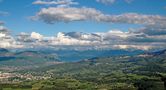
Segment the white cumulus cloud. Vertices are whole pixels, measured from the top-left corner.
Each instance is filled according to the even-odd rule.
[[[40,34],[35,32],[32,32],[31,34],[31,38],[39,40],[42,40],[43,39],[43,35]]]
[[[67,7],[71,5],[78,5],[78,3],[73,1],[74,0],[38,0],[34,2],[33,3],[33,4],[42,5],[55,5],[59,7]]]
[[[155,15],[148,15],[133,13],[126,13],[118,15],[113,15],[105,14],[100,11],[93,8],[88,8],[84,7],[80,8],[72,7],[51,7],[47,8],[42,8],[36,15],[31,18],[34,20],[40,20],[45,22],[46,23],[52,24],[60,22],[64,22],[81,21],[93,21],[100,22],[115,23],[119,23],[126,24],[126,23],[130,24],[134,24],[151,25],[159,25],[166,26],[166,18],[165,16]]]

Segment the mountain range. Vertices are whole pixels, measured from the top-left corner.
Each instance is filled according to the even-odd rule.
[[[96,57],[100,57],[117,56],[129,55],[130,56],[140,54],[144,52],[145,51],[139,50],[125,50],[119,49],[115,50],[111,49],[105,49],[101,50],[93,49],[80,50],[68,49],[70,50],[64,49],[57,50],[55,49],[35,49],[33,50],[29,49],[28,51],[28,49],[20,51],[18,50],[12,51],[5,49],[1,48],[0,51],[1,52],[0,55],[0,60],[2,59],[4,60],[11,59],[15,57],[21,57],[25,56],[23,57],[30,56],[39,57],[51,55],[55,57],[57,59],[64,62],[73,62],[82,60]]]
[[[50,50],[44,51],[27,51],[29,50],[23,51],[13,51],[2,49],[1,55],[8,57],[15,57],[12,59],[8,59],[0,61],[0,71],[3,72],[8,73],[15,76],[10,77],[7,81],[11,85],[6,86],[2,83],[3,88],[12,88],[11,90],[13,90],[13,85],[14,86],[21,90],[28,87],[29,90],[32,90],[32,88],[45,88],[42,90],[50,90],[50,87],[53,88],[62,87],[66,86],[64,90],[72,85],[73,89],[71,90],[77,90],[74,88],[78,88],[78,82],[82,84],[83,82],[83,88],[87,88],[81,90],[86,90],[90,83],[95,88],[100,88],[98,89],[88,89],[91,90],[101,90],[101,88],[108,88],[105,90],[109,90],[111,88],[118,88],[112,90],[165,90],[166,86],[164,83],[166,83],[165,79],[166,75],[166,67],[165,69],[166,63],[166,50],[161,50],[149,52],[139,51],[130,51],[116,50],[98,51],[92,50],[84,51],[67,50],[69,51],[62,50],[56,51],[57,50],[48,51]],[[66,59],[74,59],[75,55],[79,55],[83,57],[89,55],[93,58],[88,58],[80,60],[72,61],[65,61],[59,60],[59,55],[66,57]],[[23,82],[16,85],[10,82],[18,82],[16,81]],[[60,89],[51,89],[52,90],[62,90]],[[85,86],[84,82],[87,82],[86,87]],[[28,79],[31,78],[31,80]]]
[[[162,50],[153,52],[147,52],[139,50],[132,51],[128,50],[83,50],[85,51],[79,50],[81,51],[77,50],[40,50],[36,51],[36,50],[15,51],[8,50],[3,48],[1,48],[0,51],[0,64],[1,70],[9,70],[9,68],[13,68],[9,71],[18,70],[29,69],[43,67],[47,66],[54,65],[66,62],[79,62],[88,60],[92,60],[92,61],[99,58],[112,57],[130,56],[144,55],[147,56],[159,56],[164,54],[165,55],[166,50]]]

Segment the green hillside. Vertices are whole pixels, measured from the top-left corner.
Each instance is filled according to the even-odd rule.
[[[95,58],[78,62],[70,63],[63,63],[55,65],[52,65],[44,67],[14,71],[16,73],[25,74],[23,75],[30,73],[35,77],[36,76],[49,76],[49,78],[45,79],[41,79],[35,80],[37,79],[29,80],[24,80],[18,79],[18,80],[22,81],[18,83],[2,84],[1,83],[1,87],[6,88],[13,88],[12,90],[18,89],[21,88],[36,90],[165,90],[166,84],[166,55],[165,53],[163,54],[156,55],[152,54],[147,54],[132,56],[107,57],[103,58]],[[36,60],[38,59],[33,59]]]

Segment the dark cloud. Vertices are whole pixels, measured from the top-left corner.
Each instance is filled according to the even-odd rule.
[[[157,25],[153,26],[146,26],[143,28],[138,29],[136,32],[137,33],[142,33],[146,34],[150,36],[164,35],[166,35],[166,26],[164,27],[159,26],[161,25],[155,26]]]

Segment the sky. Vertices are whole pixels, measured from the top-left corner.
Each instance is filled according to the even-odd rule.
[[[34,44],[31,46],[50,46],[46,44],[48,41],[51,46],[58,45],[96,45],[96,46],[101,44],[108,45],[107,47],[120,48],[124,49],[132,47],[133,48],[142,49],[141,47],[144,46],[143,49],[159,48],[165,48],[166,38],[166,25],[165,27],[166,19],[166,0],[0,0],[0,21],[1,25],[0,38],[2,38],[1,42],[0,47],[26,47],[24,46]],[[5,28],[6,32],[2,32]],[[14,44],[14,46],[11,46],[11,43]],[[148,42],[149,46],[146,46]],[[10,36],[10,40],[8,39]],[[155,45],[159,45],[158,47]]]

